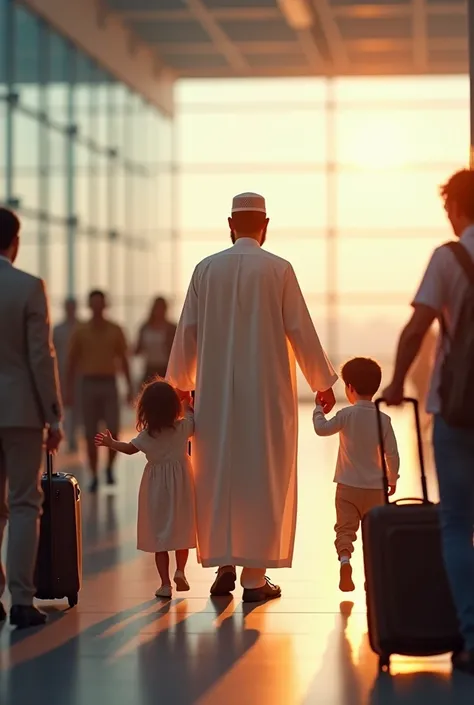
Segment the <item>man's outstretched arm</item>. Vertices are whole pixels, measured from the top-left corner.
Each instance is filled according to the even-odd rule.
[[[313,392],[318,392],[320,401],[326,414],[336,404],[332,388],[338,377],[327,357],[319,339],[295,274],[293,268],[289,266],[285,276],[283,299],[283,315],[285,330],[301,370]]]

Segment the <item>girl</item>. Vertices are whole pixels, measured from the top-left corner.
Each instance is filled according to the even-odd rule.
[[[194,431],[194,420],[190,396],[184,400],[186,410],[183,418],[181,401],[175,389],[162,379],[157,378],[144,387],[139,398],[137,408],[137,430],[139,434],[129,443],[119,442],[112,437],[109,431],[97,434],[95,441],[97,446],[105,446],[129,455],[142,451],[148,460],[139,489],[137,549],[155,554],[155,561],[162,583],[155,594],[160,598],[171,598],[172,592],[169,570],[169,551],[175,551],[177,568],[173,579],[178,591],[186,591],[190,588],[184,572],[190,548],[196,548],[194,497],[192,471],[186,444]]]

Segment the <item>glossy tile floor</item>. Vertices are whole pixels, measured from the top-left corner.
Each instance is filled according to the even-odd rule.
[[[271,577],[283,585],[283,599],[250,610],[243,607],[238,590],[233,600],[209,600],[208,591],[214,571],[200,569],[193,558],[188,568],[192,591],[164,605],[153,598],[157,582],[152,558],[135,550],[136,493],[142,467],[140,458],[120,459],[118,487],[112,490],[103,487],[96,498],[83,495],[84,583],[78,607],[68,612],[64,603],[42,603],[51,615],[48,625],[40,630],[15,633],[7,624],[0,631],[0,704],[7,705],[150,705],[158,703],[168,705],[359,705],[471,705],[474,701],[474,679],[459,675],[451,677],[448,657],[422,660],[393,658],[392,676],[377,675],[377,661],[370,649],[367,637],[360,544],[354,561],[357,590],[346,603],[337,588],[337,562],[333,548],[333,471],[337,447],[336,439],[317,439],[311,430],[311,407],[301,406],[299,519],[294,569],[271,572]],[[418,491],[414,442],[407,415],[398,413],[394,423],[401,449],[403,478],[398,497]]]

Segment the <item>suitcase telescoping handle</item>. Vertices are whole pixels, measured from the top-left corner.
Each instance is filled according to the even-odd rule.
[[[417,399],[410,397],[404,397],[403,402],[412,405],[414,410],[417,446],[419,459],[422,491],[422,500],[418,499],[408,501],[420,501],[425,504],[430,504],[429,500],[424,460],[423,444],[422,439],[419,411],[419,404]],[[384,494],[386,504],[390,504],[389,495],[388,469],[386,461],[384,437],[381,412],[380,407],[386,401],[383,397],[376,400],[375,404],[376,410],[377,425],[383,475]],[[398,500],[402,502],[408,500]]]
[[[49,514],[49,539],[50,561],[51,573],[50,577],[51,583],[51,594],[55,595],[55,585],[56,581],[55,576],[56,565],[55,546],[55,529],[54,510],[55,510],[53,498],[53,475],[54,471],[53,464],[53,454],[47,450],[46,453],[46,465],[47,487],[48,510]]]

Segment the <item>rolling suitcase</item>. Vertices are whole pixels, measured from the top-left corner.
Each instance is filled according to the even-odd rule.
[[[422,499],[406,499],[390,502],[388,494],[388,478],[380,410],[382,399],[376,401],[376,413],[384,479],[385,505],[372,509],[363,519],[362,532],[367,604],[368,631],[371,648],[379,657],[380,671],[389,670],[391,654],[410,656],[432,656],[449,652],[457,652],[464,647],[459,631],[458,622],[443,562],[439,521],[439,505],[429,502],[417,400],[405,398],[414,407],[418,450],[421,473]]]
[[[78,594],[81,587],[82,564],[81,502],[80,489],[76,478],[70,474],[53,472],[53,457],[48,452],[46,464],[46,473],[43,474],[41,482],[44,495],[43,513],[41,518],[39,548],[35,576],[36,598],[46,600],[67,598],[70,607],[76,606],[78,599]]]

